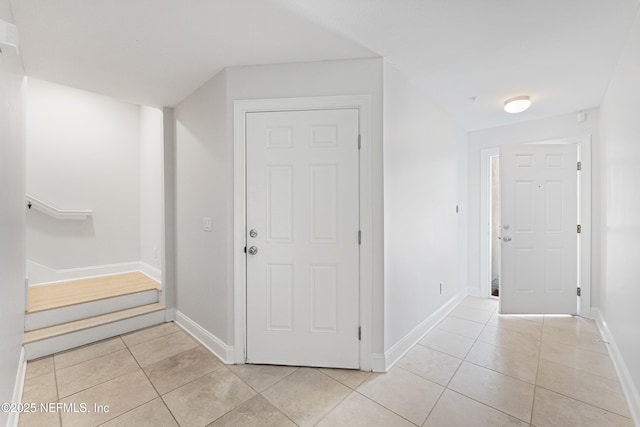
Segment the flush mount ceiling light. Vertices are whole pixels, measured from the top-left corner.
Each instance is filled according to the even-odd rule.
[[[531,104],[530,96],[518,96],[513,98],[507,99],[504,104],[504,110],[509,113],[513,114],[522,112],[529,108]]]

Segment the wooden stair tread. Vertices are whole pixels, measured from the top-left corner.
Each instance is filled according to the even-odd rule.
[[[23,344],[27,344],[90,328],[107,324],[134,317],[162,310],[166,307],[158,303],[151,304],[92,317],[49,327],[26,332],[23,339]]]
[[[28,291],[29,307],[27,314],[64,307],[125,295],[152,290],[161,290],[160,283],[140,272],[127,273],[61,282],[45,285],[30,286]]]

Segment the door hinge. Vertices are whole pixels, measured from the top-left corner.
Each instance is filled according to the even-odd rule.
[[[581,296],[581,289],[579,286],[577,289],[577,296]]]
[[[361,136],[359,133],[358,138],[358,148],[360,151],[361,147]]]
[[[358,339],[360,342],[361,338],[361,326],[358,326]]]
[[[361,239],[362,235],[361,230],[359,230],[358,233],[358,242],[359,246],[361,244],[362,238]]]
[[[577,225],[577,233],[581,233],[581,225]]]
[[[577,164],[577,170],[580,171],[581,171],[581,165],[582,167],[581,161],[578,161]]]

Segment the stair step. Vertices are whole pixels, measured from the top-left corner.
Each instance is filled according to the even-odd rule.
[[[58,308],[42,311],[26,313],[24,331],[31,331],[88,318],[141,306],[157,303],[159,300],[159,290],[153,289],[125,295]]]
[[[152,290],[161,291],[160,283],[140,272],[131,272],[120,274],[41,285],[30,286],[28,292],[28,301],[29,307],[27,314],[36,313],[96,301]]]
[[[164,310],[164,306],[158,303],[155,303],[113,312],[57,325],[26,332],[23,339],[23,345],[25,345],[44,340],[57,337],[92,328],[151,313]]]

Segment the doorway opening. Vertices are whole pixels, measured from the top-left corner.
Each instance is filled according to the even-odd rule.
[[[499,178],[500,172],[499,147],[491,147],[480,150],[480,253],[480,296],[501,298],[501,256],[500,249],[502,241],[500,198],[500,185]],[[590,261],[591,255],[591,135],[586,135],[535,142],[531,144],[555,145],[560,144],[573,144],[577,146],[579,169],[577,182],[578,196],[578,216],[577,221],[580,226],[578,237],[578,256],[577,263],[579,291],[577,301],[578,308],[577,312],[579,316],[590,317],[591,265]],[[497,295],[492,295],[497,288]]]

